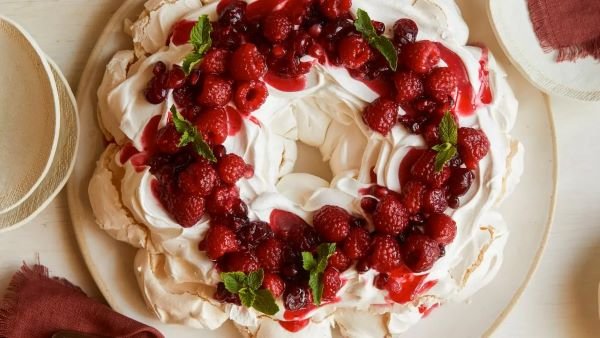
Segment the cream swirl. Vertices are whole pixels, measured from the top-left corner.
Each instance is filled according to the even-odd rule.
[[[362,123],[361,110],[378,96],[361,82],[352,79],[345,69],[316,64],[310,72],[305,90],[289,93],[270,87],[267,102],[253,115],[259,123],[244,119],[239,134],[227,139],[225,146],[255,167],[255,177],[238,183],[242,199],[249,205],[250,217],[268,222],[274,209],[290,211],[310,222],[314,211],[324,205],[337,205],[356,215],[364,214],[359,204],[360,192],[370,185],[371,169],[376,173],[378,184],[400,191],[399,169],[401,161],[412,148],[425,146],[423,139],[396,125],[386,138],[371,131]],[[373,286],[374,270],[360,275],[352,268],[341,276],[346,280],[338,303],[322,306],[308,315],[315,324],[300,333],[309,337],[310,332],[330,335],[329,327],[334,320],[348,337],[362,337],[366,333],[397,334],[403,332],[422,317],[420,309],[446,302],[464,300],[490,281],[496,274],[502,261],[502,252],[509,230],[497,210],[499,203],[516,187],[523,168],[523,147],[508,134],[515,123],[517,104],[500,66],[490,57],[489,66],[493,103],[477,108],[472,116],[461,118],[460,125],[480,128],[487,134],[492,146],[489,154],[480,164],[476,182],[460,208],[450,213],[460,227],[455,241],[446,248],[446,254],[428,273],[423,282],[436,281],[435,286],[413,301],[405,304],[390,303],[383,292]],[[100,162],[89,188],[92,206],[101,226],[116,238],[141,248],[135,263],[139,284],[148,305],[161,320],[213,329],[228,317],[245,329],[241,331],[261,337],[280,336],[283,331],[273,320],[283,320],[282,310],[271,319],[259,316],[254,310],[216,303],[211,296],[218,278],[214,265],[197,247],[208,227],[207,217],[191,228],[183,229],[168,215],[152,193],[152,176],[148,169],[138,170],[130,163],[120,163],[113,144]],[[168,65],[181,63],[191,46],[163,46],[173,24],[182,19],[195,19],[202,14],[216,15],[216,3],[201,7],[197,1],[148,1],[144,14],[132,27],[136,59],[132,52],[119,52],[109,65],[99,93],[99,114],[104,131],[119,145],[131,141],[137,149],[143,149],[142,134],[150,118],[161,114],[165,121],[167,109],[173,102],[171,93],[163,105],[150,105],[143,97],[143,88],[152,76],[152,67],[159,59]],[[454,2],[443,0],[354,0],[353,9],[362,8],[390,28],[398,17],[411,17],[420,27],[419,38],[437,41],[458,55],[465,65],[469,79],[475,89],[481,86],[479,75],[482,49],[465,46],[468,30]],[[292,172],[297,159],[297,141],[318,148],[334,176],[331,183],[312,175]],[[356,320],[359,316],[374,317],[374,321]]]

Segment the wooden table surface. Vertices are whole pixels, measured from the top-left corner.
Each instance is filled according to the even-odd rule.
[[[493,337],[600,337],[600,322],[598,316],[598,284],[600,280],[600,174],[600,103],[585,103],[554,97],[550,99],[556,122],[560,164],[558,205],[555,220],[547,248],[538,270],[526,291],[506,320],[496,332]],[[80,75],[97,38],[111,15],[121,4],[122,0],[0,0],[0,13],[17,21],[31,33],[46,53],[58,63],[73,88],[77,87]],[[41,263],[49,267],[53,274],[65,277],[79,285],[92,296],[100,295],[79,253],[69,216],[64,190],[45,211],[28,225],[0,236],[0,294],[4,292],[11,276],[23,261],[34,263],[38,254]]]

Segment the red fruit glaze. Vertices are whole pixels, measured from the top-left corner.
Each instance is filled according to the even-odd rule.
[[[183,20],[178,22],[173,26],[171,34],[171,42],[177,46],[189,43],[190,39],[190,34],[192,30],[196,23],[196,21]]]
[[[457,226],[455,221],[447,215],[440,213],[430,215],[425,225],[425,233],[431,238],[441,244],[446,245],[450,244],[454,239],[456,235],[457,230]]]
[[[414,164],[418,161],[425,151],[421,149],[411,148],[407,153],[402,160],[400,164],[399,171],[399,179],[401,186],[405,186],[412,177],[411,171]]]
[[[300,91],[306,88],[307,79],[303,76],[289,78],[285,78],[281,77],[270,71],[268,71],[264,79],[264,81],[274,88],[281,91],[286,92],[293,92]]]
[[[432,288],[438,282],[432,281],[424,282],[428,275],[416,275],[404,266],[398,267],[400,268],[395,269],[388,274],[388,279],[386,284],[384,287],[388,292],[389,298],[395,302],[400,304],[404,304],[412,301]]]
[[[293,333],[298,332],[302,330],[307,326],[310,324],[310,319],[303,319],[305,320],[289,321],[279,321],[280,326],[281,326],[288,331]]]
[[[313,226],[325,242],[341,242],[347,237],[350,229],[351,216],[347,211],[342,208],[334,206],[324,206],[315,212],[313,219]]]
[[[224,225],[212,224],[204,237],[203,244],[208,257],[212,260],[217,260],[227,253],[236,252],[239,248],[239,244],[234,232]]]
[[[396,236],[407,227],[409,219],[409,213],[402,203],[398,199],[398,198],[392,195],[388,195],[381,199],[373,215],[373,223],[375,228],[378,233]]]

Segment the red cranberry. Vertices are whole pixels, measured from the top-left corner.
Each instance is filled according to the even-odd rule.
[[[416,24],[412,19],[403,18],[396,21],[393,28],[394,36],[394,41],[402,45],[414,42],[418,33],[418,28]]]
[[[184,86],[185,87],[178,88],[173,91],[173,98],[178,107],[186,107],[191,106],[194,101],[194,91],[192,87]]]
[[[238,305],[242,305],[238,295],[233,294],[228,291],[225,287],[224,283],[220,283],[217,285],[217,289],[214,295],[214,298],[218,301],[222,303],[230,303]]]
[[[385,31],[385,25],[383,22],[372,20],[372,23],[374,27],[376,32],[378,35],[382,35]]]
[[[449,188],[449,193],[453,196],[459,197],[464,195],[467,193],[471,186],[475,176],[473,172],[466,168],[452,168],[452,174],[448,182]]]
[[[375,287],[381,290],[384,290],[389,280],[389,275],[386,273],[380,273],[374,278],[374,282],[373,282]]]
[[[284,298],[284,304],[287,310],[294,311],[300,310],[310,305],[312,301],[312,297],[309,289],[305,287],[293,285],[288,287],[284,293],[283,300]]]
[[[341,17],[348,13],[351,8],[352,4],[352,0],[322,0],[319,2],[321,11],[328,19],[333,20],[339,17]]]
[[[245,1],[233,1],[226,7],[220,15],[218,22],[221,24],[232,26],[236,26],[243,22],[245,16],[247,4]]]
[[[273,237],[274,236],[273,232],[268,223],[258,221],[254,221],[247,226],[241,229],[237,234],[242,246],[248,249],[253,249],[265,240]]]
[[[180,65],[174,65],[172,69],[170,70],[168,75],[166,84],[166,88],[170,89],[174,89],[181,88],[185,84],[186,78],[185,72],[183,70]]]
[[[168,93],[164,86],[164,74],[162,74],[157,77],[152,78],[148,84],[146,89],[144,93],[147,101],[152,104],[159,104],[165,101],[166,97]]]
[[[165,63],[161,61],[160,61],[156,63],[153,68],[153,74],[156,76],[160,75],[165,73],[167,68]]]

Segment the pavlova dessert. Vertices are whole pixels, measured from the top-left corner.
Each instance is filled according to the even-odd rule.
[[[108,65],[99,93],[99,121],[108,143],[90,183],[88,192],[99,226],[115,238],[139,249],[133,268],[148,308],[164,322],[214,329],[231,319],[245,337],[330,337],[335,326],[347,337],[381,337],[400,334],[441,304],[465,300],[491,280],[500,267],[509,230],[497,208],[518,183],[523,167],[523,147],[509,135],[516,118],[517,105],[504,73],[485,47],[467,46],[468,30],[453,0],[275,0],[202,2],[198,0],[149,0],[140,18],[128,28],[133,40],[133,51],[119,51]],[[298,142],[317,148],[333,174],[331,181],[295,170]]]

